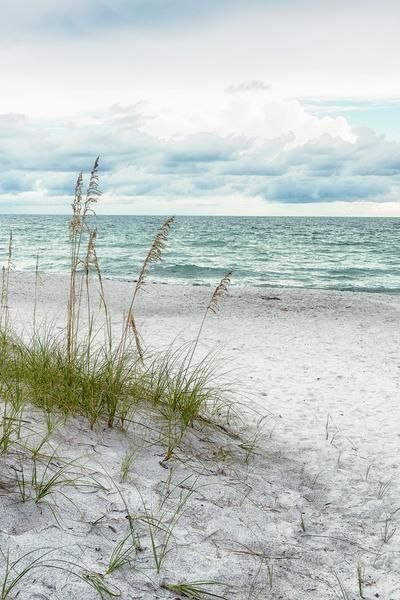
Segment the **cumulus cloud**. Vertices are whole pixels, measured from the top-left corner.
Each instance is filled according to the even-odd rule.
[[[153,135],[170,138],[210,131],[221,136],[235,135],[269,140],[282,136],[292,135],[292,144],[302,144],[326,133],[352,141],[355,136],[347,122],[342,116],[316,116],[308,112],[296,99],[283,99],[268,91],[263,94],[240,93],[230,94],[210,93],[201,95],[174,95],[165,99],[161,107],[154,102],[149,102],[147,109],[149,114],[146,124],[146,130]]]
[[[195,213],[197,201],[212,203],[215,198],[241,198],[242,203],[259,201],[298,204],[326,202],[387,202],[396,199],[400,191],[400,143],[392,142],[368,129],[348,131],[342,124],[309,117],[319,121],[306,130],[300,123],[309,116],[302,114],[299,126],[291,128],[284,122],[279,129],[266,126],[263,111],[259,115],[260,123],[257,136],[252,124],[236,133],[234,126],[213,131],[184,132],[167,137],[150,132],[151,115],[144,104],[125,107],[115,106],[106,111],[71,120],[43,121],[16,115],[0,115],[0,210],[19,210],[68,211],[76,174],[82,169],[88,169],[97,153],[101,155],[102,182],[107,210],[137,210],[135,199],[139,198],[148,206],[170,206],[171,213],[181,206],[190,212],[188,197]],[[280,111],[289,110],[284,101]],[[298,107],[294,105],[294,113],[298,115]],[[297,121],[293,116],[291,122],[294,126]]]

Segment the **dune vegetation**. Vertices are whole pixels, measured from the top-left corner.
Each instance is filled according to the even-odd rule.
[[[174,540],[174,531],[196,487],[196,476],[193,472],[178,483],[173,480],[173,462],[185,461],[184,441],[187,432],[207,431],[235,437],[239,434],[226,421],[237,410],[232,402],[233,392],[219,370],[215,355],[198,356],[198,346],[206,320],[210,314],[217,312],[230,283],[231,272],[223,277],[212,294],[193,342],[181,347],[172,346],[161,352],[147,348],[137,326],[136,301],[146,284],[146,278],[152,265],[161,260],[174,219],[167,218],[156,234],[138,275],[119,330],[115,332],[96,249],[97,234],[95,210],[99,195],[99,159],[95,160],[85,194],[82,173],[77,179],[69,229],[71,254],[65,324],[61,331],[38,323],[39,257],[37,261],[30,325],[18,332],[10,317],[10,282],[13,270],[13,239],[10,233],[7,262],[2,270],[0,318],[0,481],[1,499],[11,501],[13,506],[29,506],[29,518],[34,520],[36,511],[45,512],[50,523],[62,528],[66,512],[72,508],[82,515],[85,511],[79,504],[84,493],[116,495],[124,515],[120,538],[111,549],[102,570],[82,566],[73,551],[63,552],[37,534],[34,543],[18,552],[2,542],[0,561],[0,599],[18,597],[24,581],[31,580],[30,575],[49,572],[74,581],[77,591],[82,584],[98,597],[127,597],[114,575],[122,570],[133,582],[151,580],[151,590],[146,597],[156,597],[155,590],[162,590],[167,596],[198,599],[224,597],[223,582],[205,580],[167,581],[158,578]],[[134,431],[121,459],[119,483],[103,468],[99,473],[74,457],[63,456],[53,442],[63,432],[64,439],[74,430],[75,441],[77,424],[89,436],[108,429],[122,435]],[[129,475],[139,452],[154,447],[163,449],[158,461],[168,472],[157,508],[149,506],[145,490],[138,481],[130,482]],[[126,494],[134,488],[140,510],[133,512]],[[243,442],[243,459],[250,457],[252,446]],[[105,514],[90,526],[100,526]],[[8,512],[3,505],[2,516]]]

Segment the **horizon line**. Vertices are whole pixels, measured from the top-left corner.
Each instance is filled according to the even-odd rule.
[[[99,213],[91,216],[98,217],[164,217],[173,216],[176,218],[186,217],[211,218],[295,218],[314,218],[318,219],[323,218],[332,218],[349,219],[353,218],[362,219],[400,219],[400,215],[287,215],[283,214],[273,215],[246,215],[224,214],[219,215],[207,214],[189,214],[157,213],[150,214],[138,213]],[[48,213],[44,212],[32,213],[0,213],[0,217],[38,217],[42,216],[51,217],[71,217],[71,213]]]

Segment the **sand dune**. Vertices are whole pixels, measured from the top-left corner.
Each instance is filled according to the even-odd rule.
[[[136,521],[142,547],[137,556],[137,569],[128,567],[106,577],[123,598],[177,598],[161,584],[165,582],[211,580],[225,584],[211,589],[225,598],[291,600],[350,598],[373,598],[396,600],[400,598],[399,482],[398,461],[400,446],[399,357],[398,325],[400,296],[311,290],[232,287],[218,315],[207,321],[199,351],[218,350],[219,361],[232,371],[236,389],[249,409],[257,408],[257,415],[242,408],[248,427],[235,423],[231,434],[206,427],[188,434],[184,447],[166,469],[159,464],[163,449],[148,432],[147,440],[138,424],[125,433],[100,427],[91,432],[84,421],[76,418],[58,426],[51,443],[62,457],[76,460],[80,468],[102,482],[103,488],[70,488],[67,494],[73,503],[58,495],[55,517],[50,508],[16,501],[12,493],[0,494],[0,544],[18,555],[34,548],[60,548],[86,569],[104,573],[112,550],[127,530],[126,508],[121,500],[121,491],[133,515],[143,516],[144,506],[170,523],[178,497],[189,493],[185,510],[175,527],[165,561],[157,575],[152,555],[149,532],[143,519]],[[192,340],[211,292],[206,287],[148,284],[136,311],[143,337],[150,348]],[[38,569],[29,574],[17,598],[95,598],[99,595],[81,580],[52,569]],[[60,276],[45,277],[40,292],[39,317],[62,327],[66,281]],[[31,320],[33,276],[15,273],[12,280],[10,313],[21,328]],[[105,282],[117,327],[129,296],[131,283]],[[138,449],[125,482],[120,482],[120,467],[128,448]],[[39,413],[32,409],[30,425],[37,432],[45,427]],[[256,422],[260,414],[267,415],[257,432]],[[249,450],[248,442],[257,434],[256,444]],[[168,485],[172,491],[162,507]]]

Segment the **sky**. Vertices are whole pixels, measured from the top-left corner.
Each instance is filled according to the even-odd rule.
[[[99,214],[178,214],[400,216],[400,79],[398,75],[400,3],[395,0],[241,0],[45,0],[2,0],[0,29],[0,213],[68,213],[78,171],[88,172],[99,154],[102,196],[97,209]]]

